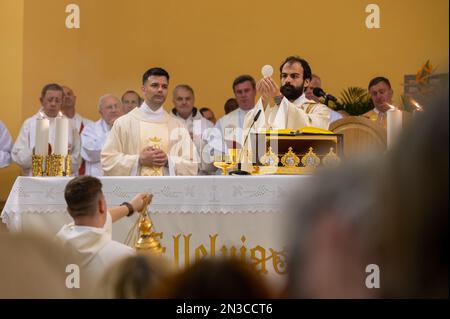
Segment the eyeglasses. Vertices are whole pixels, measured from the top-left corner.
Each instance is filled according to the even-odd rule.
[[[118,104],[115,104],[111,105],[107,105],[102,108],[108,110],[110,110],[108,111],[113,110],[120,109],[121,106]]]

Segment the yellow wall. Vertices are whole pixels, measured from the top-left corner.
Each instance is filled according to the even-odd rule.
[[[40,90],[45,83],[56,81],[71,86],[78,97],[78,112],[93,119],[97,118],[96,104],[99,96],[107,92],[119,95],[127,89],[139,90],[142,73],[151,66],[163,66],[171,75],[171,86],[181,83],[191,84],[196,92],[197,106],[210,106],[220,117],[226,99],[232,95],[231,82],[238,74],[248,73],[259,79],[261,65],[270,64],[276,68],[287,55],[298,54],[309,60],[314,72],[321,75],[324,88],[338,96],[343,88],[353,85],[366,87],[369,80],[376,75],[384,75],[391,79],[397,99],[402,91],[403,74],[415,73],[422,63],[430,59],[440,72],[448,72],[448,0],[364,0],[279,1],[265,0],[178,0],[155,1],[151,0],[24,0],[0,0],[2,4],[0,45],[7,47],[8,56],[0,61],[7,71],[1,75],[1,94],[11,101],[11,108],[1,110],[1,116],[16,137],[21,121],[36,112]],[[81,29],[71,30],[65,28],[65,6],[70,3],[80,4],[81,13]],[[368,3],[377,3],[381,10],[381,29],[366,29],[365,24],[366,15],[365,8]],[[22,7],[23,1],[23,78],[22,105],[19,96],[21,73],[20,62]],[[7,41],[13,37],[13,46]]]
[[[16,137],[23,119],[22,112],[22,85],[23,31],[23,9],[24,5],[23,0],[0,0],[0,102],[0,118],[9,129],[14,138]],[[0,202],[6,199],[16,175],[20,173],[19,167],[14,164],[6,168],[0,169]]]

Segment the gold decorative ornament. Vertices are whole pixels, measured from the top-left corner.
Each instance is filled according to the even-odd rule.
[[[141,176],[162,176],[163,174],[163,168],[159,166],[143,166],[141,169]],[[162,138],[155,136],[149,138],[149,146],[155,149],[161,149],[161,142]]]
[[[281,159],[281,162],[284,167],[297,167],[300,162],[300,158],[291,150],[293,150],[291,146],[290,148],[289,146],[287,154],[286,152]]]
[[[45,158],[45,175],[47,176],[51,176],[52,172],[52,160],[51,155],[46,155]]]
[[[154,136],[155,137],[150,137],[149,140],[150,141],[152,145],[151,146],[156,149],[160,149],[161,147],[161,143],[160,145],[162,138]]]
[[[43,168],[44,156],[40,155],[32,155],[32,176],[43,176]]]
[[[301,160],[301,163],[306,167],[311,168],[315,168],[320,165],[320,158],[313,152],[313,148],[311,147],[310,146],[309,151]]]
[[[51,171],[51,175],[49,176],[63,176],[63,166],[64,156],[62,155],[57,154],[54,154],[50,155],[51,168],[50,173]]]
[[[155,254],[160,255],[164,252],[164,250],[156,236],[157,235],[153,230],[153,224],[148,214],[147,209],[151,199],[147,196],[143,199],[144,203],[143,208],[139,212],[140,216],[134,226],[131,230],[127,237],[127,243],[130,243],[132,235],[137,229],[139,234],[136,242],[135,240],[134,247],[139,251],[148,251]]]
[[[278,166],[279,160],[278,156],[274,153],[271,146],[269,146],[268,150],[265,154],[260,157],[260,162],[265,166]]]
[[[66,155],[65,160],[65,176],[71,176],[72,171],[71,166],[72,162],[71,155],[67,154],[69,155]]]
[[[215,160],[213,164],[216,167],[222,170],[222,174],[225,175],[229,174],[228,173],[228,169],[229,169],[235,166],[235,164],[237,163],[233,162],[233,157],[228,155],[226,155],[226,156],[222,158],[221,155],[219,159],[219,157],[215,157]]]
[[[336,167],[340,165],[341,161],[341,160],[334,151],[334,148],[330,148],[330,150],[323,159],[322,162],[323,163],[325,167]]]

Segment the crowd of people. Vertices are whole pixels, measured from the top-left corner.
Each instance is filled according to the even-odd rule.
[[[250,260],[206,258],[184,269],[175,269],[163,257],[136,250],[112,239],[112,223],[142,210],[153,195],[149,193],[141,193],[117,207],[108,207],[98,175],[140,175],[147,176],[211,174],[210,162],[201,160],[203,153],[226,152],[228,135],[238,145],[243,137],[226,129],[248,128],[259,108],[264,115],[258,118],[257,128],[300,128],[308,125],[327,129],[332,119],[332,111],[309,93],[312,89],[320,86],[320,78],[313,75],[307,62],[299,57],[288,57],[280,66],[281,86],[269,76],[257,82],[249,75],[238,76],[232,84],[235,100],[228,100],[225,107],[229,112],[216,122],[210,109],[196,109],[194,90],[188,85],[178,85],[172,92],[173,109],[167,112],[164,107],[168,92],[170,75],[163,68],[152,68],[144,73],[142,80],[143,100],[135,91],[127,91],[120,99],[109,93],[100,97],[98,107],[101,118],[96,123],[86,120],[75,112],[76,97],[70,88],[56,84],[45,85],[41,93],[41,110],[24,123],[11,153],[12,160],[19,164],[27,175],[30,169],[35,119],[42,115],[50,120],[50,146],[54,140],[54,119],[60,110],[71,119],[69,139],[71,154],[80,154],[79,161],[75,161],[77,176],[69,181],[64,192],[68,212],[74,221],[62,227],[53,242],[23,234],[0,233],[0,297],[15,298],[55,297],[156,298],[361,298],[448,297],[448,90],[436,95],[436,99],[403,133],[399,142],[382,157],[362,159],[318,174],[306,188],[292,198],[289,227],[285,233],[289,247],[287,284],[281,293],[273,290],[264,275],[258,272]],[[385,114],[393,94],[388,78],[378,77],[370,81],[369,91],[375,108],[365,116],[385,127]],[[1,168],[9,163],[12,142],[9,133],[0,126]],[[78,282],[67,283],[67,264],[80,267],[82,290],[73,290],[67,287]],[[368,269],[374,269],[378,274],[372,283],[368,283]],[[257,91],[261,94],[260,101],[255,102]],[[42,285],[47,288],[42,295]]]
[[[72,158],[72,174],[97,176],[108,175],[141,175],[146,176],[169,175],[209,175],[218,173],[213,164],[216,158],[228,154],[229,148],[244,148],[243,141],[248,130],[271,129],[300,129],[307,126],[328,129],[330,124],[345,116],[345,112],[336,112],[323,103],[328,103],[322,98],[313,94],[315,88],[321,88],[321,78],[313,73],[310,66],[306,60],[297,56],[289,56],[280,66],[280,84],[269,75],[257,82],[251,75],[239,75],[232,83],[233,98],[227,100],[224,107],[225,115],[217,120],[211,108],[196,108],[194,88],[187,84],[178,85],[172,91],[172,109],[167,104],[170,77],[167,71],[158,67],[147,70],[142,77],[142,97],[135,91],[127,90],[120,99],[112,94],[106,94],[100,97],[98,103],[99,119],[95,122],[81,116],[76,110],[76,95],[70,87],[53,83],[45,85],[41,91],[40,106],[35,115],[25,121],[14,144],[5,126],[0,121],[0,167],[6,166],[13,161],[22,168],[23,175],[31,175],[31,158],[35,145],[36,118],[45,118],[49,119],[49,153],[55,144],[55,118],[61,114],[69,119],[68,148]],[[374,109],[363,115],[386,128],[386,113],[392,100],[393,93],[389,80],[382,76],[371,80],[368,87]],[[259,110],[265,110],[254,124],[255,115]],[[261,97],[256,101],[257,93]]]
[[[289,244],[287,285],[280,293],[273,289],[264,274],[258,272],[250,260],[206,257],[184,269],[177,269],[163,257],[146,251],[137,251],[111,239],[111,223],[143,209],[145,197],[153,198],[151,193],[141,193],[118,207],[108,207],[99,178],[91,176],[78,176],[68,182],[64,194],[73,223],[63,226],[52,243],[24,234],[2,233],[0,243],[0,297],[42,297],[169,298],[399,298],[448,297],[448,128],[448,91],[441,97],[408,127],[397,145],[382,158],[367,158],[319,173],[301,193],[295,192],[291,202],[290,221],[286,230],[286,239]],[[75,291],[67,288],[67,264],[79,265],[83,289]],[[371,269],[376,269],[379,278],[370,280]],[[46,285],[45,295],[41,291],[39,285]],[[22,274],[36,275],[36,281]],[[23,284],[28,279],[31,284]]]

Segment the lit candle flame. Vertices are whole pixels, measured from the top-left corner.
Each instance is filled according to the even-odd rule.
[[[417,112],[418,111],[423,111],[423,109],[417,101],[413,99],[410,100],[411,104],[413,104],[415,107]]]
[[[45,118],[45,114],[41,111],[39,112],[40,118],[40,119],[44,119]]]
[[[63,115],[61,111],[58,112],[58,117],[63,117]]]
[[[390,104],[386,104],[389,106],[390,110],[395,110],[396,108],[396,107]]]

